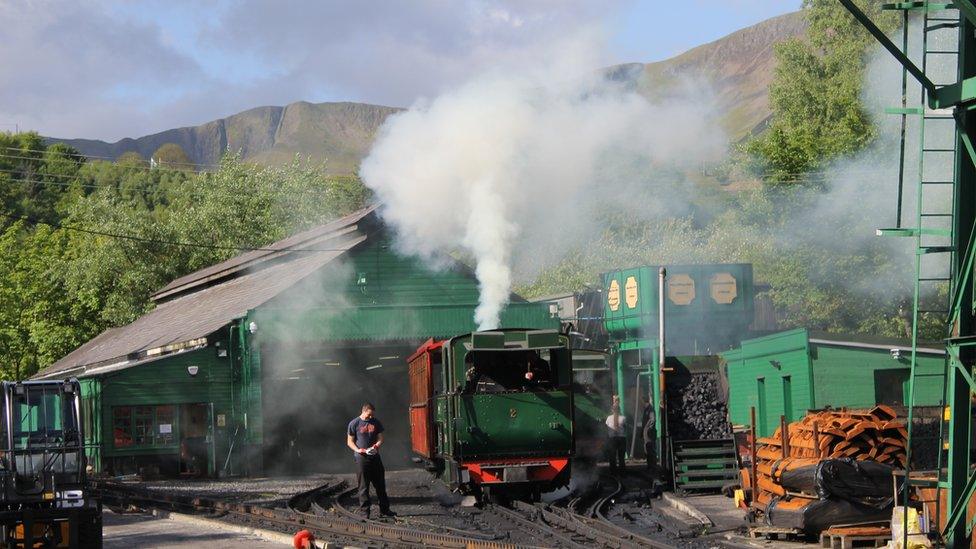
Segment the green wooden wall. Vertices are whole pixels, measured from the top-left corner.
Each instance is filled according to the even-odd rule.
[[[770,436],[779,424],[780,414],[792,422],[801,418],[807,410],[828,407],[869,408],[880,402],[897,405],[907,400],[910,359],[910,352],[903,351],[898,360],[892,358],[888,345],[862,346],[841,345],[836,342],[811,341],[806,329],[796,329],[742,342],[741,348],[722,354],[729,382],[729,412],[731,423],[739,425],[750,425],[750,408],[756,407],[758,433],[762,436]],[[932,406],[939,405],[942,397],[942,378],[938,376],[917,378],[916,405]],[[929,352],[919,354],[920,373],[937,374],[943,371],[945,358],[941,354]]]
[[[811,352],[815,385],[815,398],[818,406],[872,407],[877,403],[876,392],[887,390],[877,384],[898,384],[894,391],[902,396],[902,400],[888,403],[901,404],[907,402],[908,382],[910,371],[910,352],[903,352],[899,360],[892,359],[889,349],[871,349],[837,346],[811,342]],[[943,379],[940,375],[917,378],[915,401],[916,405],[935,406],[941,403]],[[942,355],[920,353],[918,360],[920,374],[940,374],[944,368],[944,359]],[[896,371],[891,373],[903,375],[878,375],[879,371]]]
[[[103,410],[101,404],[101,381],[97,378],[86,378],[80,380],[82,395],[81,403],[84,440],[89,464],[93,466],[96,471],[102,471],[102,448]]]
[[[445,269],[430,269],[419,259],[397,255],[386,240],[369,241],[340,260],[324,267],[308,278],[266,303],[270,307],[295,307],[338,306],[352,307],[376,305],[452,305],[477,303],[479,293],[475,275],[461,267]]]
[[[750,408],[755,407],[757,412],[757,430],[762,437],[771,434],[779,424],[780,415],[786,415],[792,420],[796,420],[813,406],[813,387],[806,330],[798,329],[744,341],[739,349],[722,354],[727,363],[726,370],[729,382],[729,412],[731,423],[739,425],[750,425]],[[790,404],[790,410],[785,409],[784,403]],[[784,388],[790,391],[785,395]]]
[[[177,354],[130,368],[83,380],[83,396],[90,400],[95,419],[89,441],[101,449],[94,453],[98,468],[104,467],[108,459],[123,456],[146,456],[179,453],[180,428],[178,415],[173,418],[173,444],[151,447],[115,447],[113,432],[113,408],[125,406],[170,405],[213,403],[214,419],[219,413],[225,416],[225,427],[214,426],[215,436],[216,456],[221,463],[225,456],[234,422],[233,383],[230,358],[220,358],[214,346]],[[189,365],[198,367],[197,375],[191,376],[188,372]]]
[[[431,270],[419,259],[396,254],[387,240],[377,240],[351,254],[348,269],[355,277],[347,279],[346,294],[352,305],[405,304],[466,304],[477,303],[479,292],[473,273],[462,268],[438,270]]]

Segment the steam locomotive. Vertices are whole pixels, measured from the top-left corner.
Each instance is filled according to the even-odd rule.
[[[411,445],[417,461],[438,476],[452,489],[475,495],[486,501],[513,499],[538,499],[542,493],[568,485],[575,446],[572,379],[572,357],[568,337],[555,330],[506,329],[465,334],[441,341],[428,340],[409,359]]]

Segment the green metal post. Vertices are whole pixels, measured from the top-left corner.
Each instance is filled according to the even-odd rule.
[[[908,70],[902,70],[901,94],[901,103],[902,113],[900,116],[900,137],[898,188],[896,211],[896,228],[902,228],[902,215],[904,183],[906,139],[907,117],[907,104]],[[908,51],[909,24],[908,10],[903,13],[903,24],[902,51]]]
[[[663,408],[660,382],[661,366],[657,353],[654,353],[654,357],[651,365],[650,386],[653,397],[651,403],[655,410],[657,416],[656,433],[656,439],[655,443],[659,465],[663,466],[665,462],[663,461],[664,439],[666,428],[666,417],[662,417],[661,411]]]
[[[615,355],[616,363],[616,389],[621,411],[626,410],[625,403],[625,393],[624,364],[623,354],[617,346]]]
[[[972,389],[967,379],[974,356],[972,345],[953,345],[950,340],[950,365],[947,390],[950,411],[946,516],[961,515],[959,519],[947,525],[945,535],[947,547],[969,546],[965,513],[956,513],[957,509],[965,509],[968,505],[968,498],[963,498],[970,473],[971,408],[970,396]],[[966,134],[976,121],[973,111],[959,108],[956,129],[956,181],[954,197],[954,241],[956,251],[969,250],[973,246],[972,235],[968,230],[976,217],[976,169],[965,146]],[[961,17],[959,33],[959,82],[976,75],[976,27],[970,19]],[[961,299],[961,305],[955,313],[956,319],[953,335],[960,338],[974,335],[973,286],[967,283],[956,289]],[[963,270],[972,267],[965,261],[963,253],[956,253],[952,275],[957,279],[970,277]],[[967,4],[972,9],[972,0],[961,0],[957,5]]]
[[[623,411],[627,409],[627,402],[624,394],[626,391],[626,381],[624,378],[624,354],[620,352],[617,352],[617,397],[620,402],[620,409],[621,413],[626,413]]]
[[[941,234],[940,230],[923,226],[924,211],[922,207],[922,187],[925,183],[920,159],[916,226],[910,234],[916,237],[916,268],[912,365],[912,382],[909,392],[908,407],[909,459],[905,498],[907,506],[910,484],[912,431],[920,306],[921,254],[949,252],[951,269],[949,274],[951,299],[946,324],[948,339],[946,348],[948,359],[944,389],[945,399],[950,411],[947,475],[943,481],[940,471],[938,486],[946,489],[947,508],[942,516],[937,505],[936,515],[947,517],[943,538],[948,547],[969,546],[970,528],[965,518],[969,500],[976,488],[976,478],[970,474],[970,451],[972,431],[972,394],[976,386],[971,371],[976,358],[976,316],[973,299],[974,228],[976,223],[976,152],[972,145],[976,120],[972,104],[976,99],[976,2],[972,0],[955,0],[952,4],[936,2],[903,2],[884,5],[885,9],[922,10],[923,61],[921,69],[908,58],[905,45],[899,50],[851,0],[839,0],[854,16],[921,84],[925,91],[921,109],[920,156],[926,151],[921,142],[924,138],[925,103],[932,108],[955,108],[955,146],[951,246],[925,246],[922,241],[922,234]],[[927,38],[929,11],[944,11],[954,8],[958,10],[958,69],[955,82],[937,87],[926,75]],[[941,28],[954,27],[953,15],[941,15],[936,20],[946,22],[935,26]],[[903,103],[902,112],[909,112]]]
[[[915,63],[910,60],[906,53],[901,51],[874,22],[857,7],[853,0],[839,0],[842,5],[861,23],[863,27],[871,33],[878,41],[930,94],[935,95],[936,89],[935,85]]]

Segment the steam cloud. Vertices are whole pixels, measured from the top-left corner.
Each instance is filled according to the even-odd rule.
[[[721,157],[726,145],[704,101],[692,103],[670,99],[650,102],[626,82],[616,82],[592,71],[598,61],[587,53],[599,47],[583,38],[561,51],[557,61],[544,54],[534,57],[540,65],[488,73],[428,102],[423,102],[388,120],[360,171],[366,184],[374,190],[381,205],[381,215],[396,232],[399,250],[434,262],[443,261],[445,251],[465,254],[473,259],[481,295],[474,318],[480,330],[496,328],[517,276],[530,276],[562,259],[583,235],[602,229],[593,220],[602,208],[634,209],[632,202],[652,173],[690,167]],[[640,206],[657,214],[668,209],[666,197]]]

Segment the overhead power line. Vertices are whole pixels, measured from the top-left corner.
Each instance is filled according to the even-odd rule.
[[[52,181],[41,179],[31,179],[10,177],[6,178],[0,178],[0,183],[8,182],[65,187],[76,187],[94,189],[119,189],[122,185],[84,183],[80,177],[61,174],[46,174],[34,171],[33,175],[41,176],[60,177],[71,181]],[[323,188],[303,188],[301,189],[289,189],[269,192],[273,196],[284,196],[296,193],[319,196],[326,196],[331,190]],[[232,190],[222,189],[216,190],[216,194],[229,197],[237,197],[241,194]],[[0,174],[16,175],[19,171],[0,168]],[[159,186],[158,190],[163,191],[172,190]],[[207,192],[214,192],[214,188],[209,188]],[[145,191],[148,187],[138,186]]]
[[[870,174],[876,174],[878,170],[865,168],[866,169],[844,170],[835,176],[820,172],[808,173],[794,179],[763,179],[767,176],[759,173],[754,178],[767,183],[793,183],[826,181],[847,175]],[[186,170],[164,166],[154,168],[146,165],[114,164],[119,168],[128,170],[149,171],[166,171],[186,174]],[[164,162],[165,164],[200,168],[219,168],[221,164],[185,163]],[[48,149],[27,149],[16,147],[0,147],[0,151],[7,150],[23,153],[35,153],[42,154],[46,153]],[[0,152],[0,158],[9,158],[35,161],[43,159],[41,157],[23,156]],[[83,158],[98,160],[103,160],[115,163],[117,158],[79,153]],[[332,174],[339,176],[350,176],[355,174]]]
[[[219,164],[210,164],[187,162],[179,162],[163,161],[167,164],[181,166],[207,168],[214,168],[219,167]],[[5,147],[0,147],[0,149],[17,151],[24,153],[33,153],[45,154],[52,151],[49,149],[33,149],[7,146]],[[78,156],[90,159],[113,161],[117,160],[117,158],[106,156],[90,155],[79,152]],[[136,152],[134,151],[125,151],[128,152]],[[63,142],[56,142],[55,144]],[[27,157],[33,159],[33,157]],[[144,161],[148,162],[148,159]]]
[[[146,243],[206,249],[238,251],[243,252],[255,251],[278,252],[304,252],[308,253],[327,252],[341,252],[348,251],[348,248],[277,248],[222,245],[142,237],[137,235],[110,232],[57,223],[53,223],[28,216],[18,215],[0,211],[0,216],[10,219],[23,221],[35,226],[40,225],[45,225],[60,229],[94,235]]]
[[[149,165],[117,164],[115,160],[108,157],[86,157],[82,155],[86,159],[102,160],[112,163],[120,169],[149,172],[153,171],[172,172],[186,174],[188,170],[170,167],[168,162],[164,166],[150,167]],[[10,159],[24,160],[37,162],[45,159],[42,157],[35,157],[31,156],[17,155],[7,152],[0,152],[0,157]],[[11,150],[22,153],[31,152],[31,150],[26,150],[13,147],[0,147],[0,151],[5,150]],[[208,165],[196,164],[192,166],[218,168],[220,165]]]

